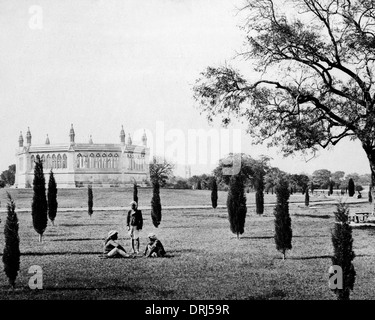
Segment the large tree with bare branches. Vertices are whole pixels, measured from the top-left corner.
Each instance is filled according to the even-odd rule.
[[[375,92],[374,88],[375,56],[375,0],[370,0],[247,0],[241,11],[246,17],[244,28],[246,35],[246,45],[241,54],[245,59],[251,60],[254,75],[260,78],[251,82],[232,67],[209,67],[197,81],[194,91],[194,95],[200,105],[201,110],[207,114],[209,120],[219,116],[225,126],[234,115],[248,124],[248,130],[255,142],[262,143],[267,140],[271,146],[279,145],[286,156],[298,151],[315,153],[318,149],[335,145],[345,137],[359,140],[368,158],[372,175],[372,184],[375,185]]]

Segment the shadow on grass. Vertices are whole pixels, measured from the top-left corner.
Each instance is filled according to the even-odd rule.
[[[99,255],[104,254],[101,252],[21,252],[21,256],[44,256],[63,255]],[[0,257],[1,256],[4,254],[0,253]]]
[[[297,257],[287,257],[286,260],[306,260],[323,259],[330,259],[333,257],[330,255],[317,255],[315,256]],[[369,256],[371,255],[363,254],[358,254],[360,255],[355,255],[355,257],[364,257]],[[281,258],[276,258],[281,260],[283,259]]]
[[[306,214],[299,214],[295,213],[297,214],[293,214],[293,216],[299,217],[303,217],[318,218],[325,219],[329,219],[333,216],[327,215],[322,215]]]
[[[195,226],[191,226],[177,225],[173,225],[171,226],[164,226],[163,229],[175,229],[179,228],[186,229],[194,229],[198,228]]]
[[[286,260],[306,260],[323,259],[330,259],[333,257],[330,255],[317,255],[315,256],[299,257],[287,257]],[[278,259],[282,260],[282,258],[280,258]]]
[[[141,255],[138,255],[132,256],[125,258],[109,258],[104,255],[103,252],[97,252],[93,251],[91,252],[27,252],[21,253],[21,256],[46,256],[73,255],[95,255],[99,258],[101,259],[105,258],[105,260],[122,259],[126,259],[141,258],[145,256]],[[176,256],[170,253],[168,253],[162,258],[172,258]],[[0,253],[0,256],[3,256],[3,253]]]
[[[62,241],[60,242],[69,241],[84,241],[99,240],[104,242],[105,239],[101,238],[69,238],[61,239],[63,238],[59,238],[55,239],[48,239],[48,241]]]
[[[362,226],[360,225],[358,226],[352,227],[352,230],[366,230],[370,231],[370,234],[373,235],[375,234],[375,230],[374,229],[375,225],[371,226],[373,225],[366,225]]]
[[[215,212],[211,212],[209,213],[198,214],[186,213],[182,213],[181,215],[185,217],[197,217],[210,218],[214,217],[228,219],[228,215],[229,214],[225,213],[220,214]]]
[[[330,237],[330,235],[293,235],[293,238],[321,238]],[[274,239],[274,235],[270,236],[240,236],[240,240],[243,239]],[[231,238],[238,238],[235,236]]]
[[[67,224],[63,223],[58,225],[60,227],[80,227],[97,226],[111,226],[114,224],[102,223],[75,223]]]

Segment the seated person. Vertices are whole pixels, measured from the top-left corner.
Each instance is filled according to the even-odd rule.
[[[109,231],[108,235],[105,241],[104,248],[104,254],[108,257],[112,258],[125,257],[129,257],[129,254],[126,253],[126,251],[121,245],[117,243],[118,235],[118,231],[114,230],[110,230],[112,231]]]
[[[164,257],[166,253],[162,244],[160,240],[159,241],[154,233],[148,234],[149,242],[146,247],[144,254],[147,257]]]

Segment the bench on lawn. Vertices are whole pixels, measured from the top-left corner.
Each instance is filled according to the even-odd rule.
[[[370,214],[371,213],[365,212],[358,212],[354,213],[350,213],[349,216],[349,220],[355,223],[365,223],[367,221]]]

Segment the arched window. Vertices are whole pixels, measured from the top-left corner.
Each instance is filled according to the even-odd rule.
[[[95,158],[96,162],[96,166],[94,167],[99,168],[101,167],[101,158],[99,153],[97,153]]]
[[[46,168],[49,168],[47,169],[51,168],[51,158],[49,154],[46,156]]]
[[[62,158],[60,154],[58,154],[57,159],[57,167],[58,169],[62,168]]]
[[[112,168],[113,166],[113,162],[112,162],[113,160],[111,152],[108,156],[107,163],[107,168]]]
[[[115,154],[114,157],[113,168],[117,168],[116,169],[118,168],[118,164],[119,160],[118,154]]]
[[[45,157],[43,154],[41,157],[41,161],[43,165],[44,169],[45,167]]]
[[[82,168],[82,156],[83,155],[79,154],[77,156],[77,165],[76,163],[77,168]]]
[[[30,161],[31,165],[31,169],[33,169],[35,164],[35,159],[34,155],[32,155]]]
[[[105,153],[103,153],[102,156],[102,168],[107,168],[107,158]]]
[[[55,169],[56,167],[56,157],[54,153],[52,156],[52,168]]]
[[[84,154],[83,161],[84,159],[83,166],[84,168],[88,168],[89,162],[88,163],[88,158],[87,153],[85,156]]]
[[[130,152],[127,154],[128,170],[132,170],[132,158],[133,156],[131,152]]]
[[[142,158],[141,165],[141,170],[144,171],[145,171],[146,166],[145,165],[145,152],[142,152],[141,155],[141,160]]]
[[[92,152],[89,157],[89,168],[94,168],[94,155]]]
[[[63,169],[67,168],[67,158],[66,154],[64,154],[62,160],[63,158],[62,163],[62,168],[65,168]]]

